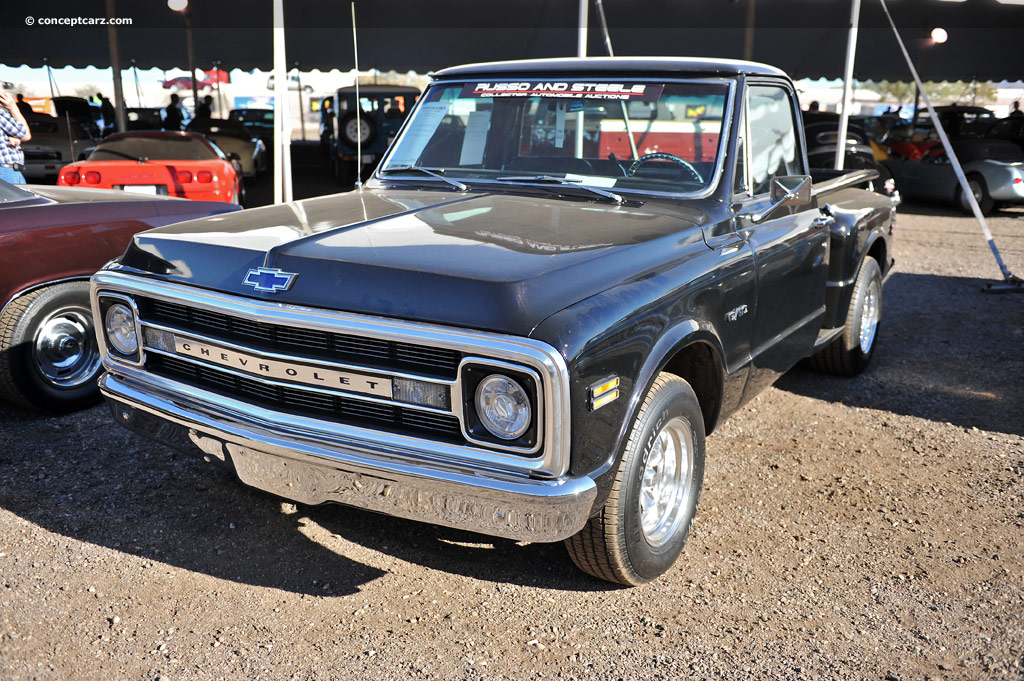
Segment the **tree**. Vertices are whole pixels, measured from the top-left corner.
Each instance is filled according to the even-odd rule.
[[[939,82],[929,81],[924,83],[924,89],[934,105],[951,104],[969,104],[974,103],[978,105],[997,100],[997,88],[990,82],[981,83],[976,81],[966,83],[962,81],[950,82]],[[865,83],[863,87],[879,94],[884,101],[893,101],[899,106],[912,106],[915,94],[915,85],[910,82],[884,80],[877,83]]]

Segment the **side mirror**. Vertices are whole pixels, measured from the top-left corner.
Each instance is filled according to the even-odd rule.
[[[241,159],[240,155],[234,152],[226,152],[226,156],[227,156],[229,160],[236,161],[241,161]]]
[[[803,206],[812,204],[811,188],[812,184],[810,176],[800,175],[798,176],[780,176],[772,179],[770,194],[771,205],[759,213],[752,213],[741,216],[756,224],[768,218],[778,209],[785,206]]]
[[[781,176],[773,179],[771,185],[771,198],[773,210],[779,207],[794,205],[801,206],[811,204],[811,190],[812,184],[810,176]]]

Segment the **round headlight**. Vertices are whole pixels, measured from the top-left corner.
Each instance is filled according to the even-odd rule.
[[[112,346],[120,353],[127,355],[133,355],[138,351],[139,347],[133,311],[125,304],[117,303],[110,306],[105,314],[104,324],[106,335]]]
[[[495,436],[505,440],[514,440],[524,434],[531,424],[531,410],[529,398],[525,391],[516,381],[499,374],[492,374],[481,381],[476,390],[475,400],[478,417],[487,430]]]

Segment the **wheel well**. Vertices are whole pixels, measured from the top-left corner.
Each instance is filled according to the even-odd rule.
[[[710,435],[716,423],[720,412],[722,394],[722,378],[720,370],[720,362],[713,347],[705,342],[696,342],[677,351],[665,365],[662,370],[680,377],[688,382],[697,396],[704,419],[705,432]]]
[[[867,255],[875,259],[878,263],[884,275],[888,267],[886,247],[885,240],[882,238],[877,238],[871,246]]]

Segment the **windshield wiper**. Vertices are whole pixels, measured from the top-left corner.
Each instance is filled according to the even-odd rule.
[[[378,172],[383,175],[395,172],[416,171],[441,180],[456,188],[460,191],[468,191],[469,187],[465,184],[456,180],[445,177],[441,174],[429,168],[415,165],[400,165],[386,168]]]
[[[535,175],[533,176],[507,176],[495,178],[499,181],[544,184],[552,184],[562,186],[570,186],[589,191],[595,194],[611,200],[619,204],[624,203],[624,199],[619,195],[609,191],[581,184],[582,180],[571,180],[559,177],[547,175]]]

